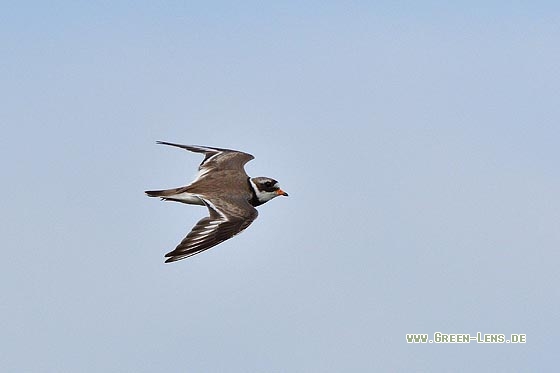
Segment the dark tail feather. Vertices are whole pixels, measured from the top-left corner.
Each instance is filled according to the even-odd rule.
[[[177,194],[181,192],[184,187],[180,187],[178,188],[169,189],[165,190],[145,191],[146,194],[151,197],[159,197],[163,199],[167,199],[166,198]]]

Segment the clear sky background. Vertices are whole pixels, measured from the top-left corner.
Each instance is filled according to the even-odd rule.
[[[2,260],[0,266],[0,370],[4,372],[270,372],[467,371],[557,370],[560,326],[560,200],[560,7],[556,1],[418,1],[288,2],[16,1],[0,6],[0,135]],[[164,257],[206,212],[205,208],[162,202],[144,196],[143,190],[183,186],[195,175],[202,156],[154,144],[158,140],[241,149],[257,157],[246,166],[249,175],[275,177],[290,195],[261,206],[258,220],[244,233],[200,255],[172,264],[163,264]],[[455,333],[526,333],[527,344],[406,344],[405,333]]]

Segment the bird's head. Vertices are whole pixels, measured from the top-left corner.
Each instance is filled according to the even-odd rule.
[[[278,182],[272,178],[264,177],[257,177],[249,179],[254,192],[254,196],[255,196],[258,203],[255,203],[255,205],[259,205],[265,203],[274,198],[278,196],[288,196],[288,193],[284,192],[280,187]]]

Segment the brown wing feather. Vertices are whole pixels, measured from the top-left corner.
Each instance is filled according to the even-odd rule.
[[[208,147],[204,146],[188,145],[184,145],[159,141],[156,143],[182,148],[194,152],[205,154],[205,158],[199,166],[199,170],[206,169],[204,168],[219,170],[244,170],[244,165],[255,157],[250,154],[230,149]]]
[[[213,203],[207,200],[203,199],[209,210],[211,216],[201,219],[175,249],[164,256],[168,258],[165,263],[172,262],[186,258],[211,248],[228,239],[236,235],[245,229],[257,218],[258,211],[245,201],[239,201],[236,203],[232,201],[217,201]]]

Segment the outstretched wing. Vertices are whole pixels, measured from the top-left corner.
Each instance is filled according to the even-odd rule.
[[[245,229],[257,218],[258,214],[257,210],[245,201],[238,203],[230,201],[217,201],[213,203],[207,199],[201,198],[208,208],[210,215],[200,220],[191,231],[174,250],[165,255],[167,258],[166,263],[183,259],[194,255],[211,248],[228,239],[236,235]]]
[[[253,155],[235,150],[192,145],[184,145],[159,141],[156,143],[182,148],[194,152],[205,154],[205,157],[199,167],[199,171],[203,174],[206,170],[240,170],[244,172],[244,165],[251,160],[255,158]]]

